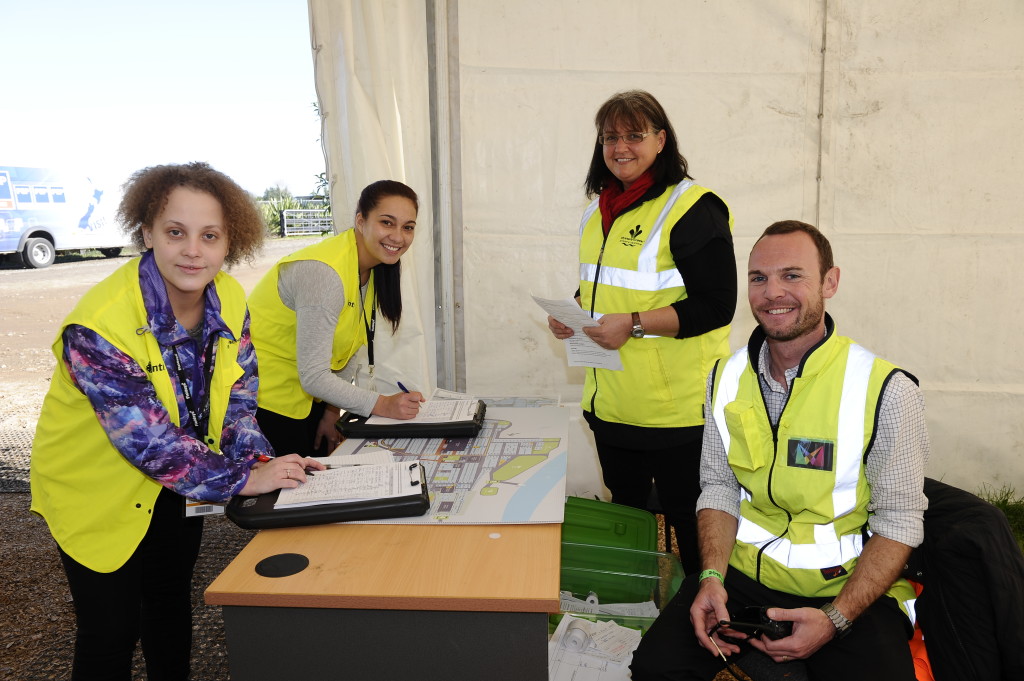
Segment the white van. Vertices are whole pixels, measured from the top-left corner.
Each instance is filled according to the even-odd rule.
[[[87,176],[46,168],[0,166],[0,254],[17,254],[28,268],[42,268],[52,264],[58,251],[94,249],[109,257],[115,257],[130,244],[130,239],[121,233],[113,218],[119,199],[118,189],[103,186]]]

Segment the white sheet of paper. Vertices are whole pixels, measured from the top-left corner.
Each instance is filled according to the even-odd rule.
[[[592,647],[616,663],[620,663],[635,650],[639,644],[641,637],[640,631],[621,626],[612,621],[597,621],[591,626]]]
[[[628,666],[632,658],[632,652],[640,641],[640,632],[620,627],[613,622],[591,622],[566,614],[549,640],[549,681],[628,681],[630,674]],[[567,638],[574,627],[574,623],[591,633],[586,650],[576,651],[567,646]]]
[[[547,299],[532,296],[535,302],[548,314],[563,324],[573,329],[573,335],[564,341],[566,346],[568,366],[585,366],[615,370],[624,370],[618,350],[609,350],[601,347],[582,330],[587,326],[597,326],[598,322],[592,318],[572,299],[559,300]]]
[[[602,614],[643,617],[657,617],[660,612],[652,600],[638,603],[623,603],[601,604],[598,608],[598,612]]]
[[[307,481],[297,488],[281,489],[275,508],[307,506],[381,498],[399,497],[417,493],[420,489],[420,472],[418,463],[393,462],[388,464],[351,466],[323,471],[315,471],[313,475],[307,475]]]
[[[435,388],[430,399],[456,400],[466,400],[475,399],[474,396],[465,393],[461,393],[440,388]]]
[[[321,461],[329,468],[336,468],[346,466],[363,465],[382,464],[393,463],[395,459],[390,450],[372,447],[365,447],[357,454],[349,455],[337,454],[341,448],[341,444],[331,456]]]
[[[469,421],[475,416],[478,405],[478,400],[430,400],[420,404],[419,413],[414,418],[406,420],[393,419],[379,416],[371,416],[365,422],[369,425],[399,425],[413,423],[440,423]]]

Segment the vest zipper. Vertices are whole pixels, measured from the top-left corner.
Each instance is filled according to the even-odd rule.
[[[756,582],[761,583],[761,570],[763,553],[770,545],[779,540],[788,533],[788,528],[792,520],[792,515],[788,510],[777,503],[772,494],[772,486],[774,471],[778,453],[778,425],[781,421],[792,393],[792,387],[790,386],[777,422],[773,424],[769,415],[768,408],[762,389],[759,384],[759,390],[764,406],[764,412],[771,428],[773,441],[773,457],[769,472],[767,486],[767,493],[770,502],[785,513],[787,517],[787,530],[780,535],[760,548],[757,554],[755,572]]]
[[[592,286],[592,291],[590,311],[591,318],[594,318],[594,311],[596,299],[596,293],[598,285],[605,247],[607,242],[608,234],[604,234],[602,244],[596,264],[594,280]],[[591,398],[591,412],[596,418],[596,396],[598,388],[598,383],[596,367],[592,367],[594,383],[594,391]]]

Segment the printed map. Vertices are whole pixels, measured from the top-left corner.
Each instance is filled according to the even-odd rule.
[[[465,524],[538,523],[561,522],[563,518],[566,466],[568,455],[568,410],[555,406],[520,408],[489,406],[482,430],[476,438],[382,438],[351,439],[343,443],[338,455],[358,454],[371,447],[387,449],[399,461],[419,460],[425,469],[431,509],[422,517],[392,519],[369,522],[388,524]]]

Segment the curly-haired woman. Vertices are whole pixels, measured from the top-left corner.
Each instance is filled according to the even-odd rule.
[[[303,483],[306,468],[323,469],[322,464],[293,454],[277,458],[255,421],[258,378],[244,291],[221,267],[252,256],[261,245],[265,227],[248,194],[226,176],[201,163],[149,167],[135,173],[126,184],[117,217],[144,255],[127,263],[87,292],[62,324],[53,346],[57,364],[38,424],[31,460],[32,510],[44,517],[57,544],[75,605],[77,628],[72,679],[129,678],[134,645],[141,639],[149,680],[189,678],[191,639],[191,579],[202,536],[202,517],[186,517],[186,499],[221,503],[236,494],[253,495]]]

